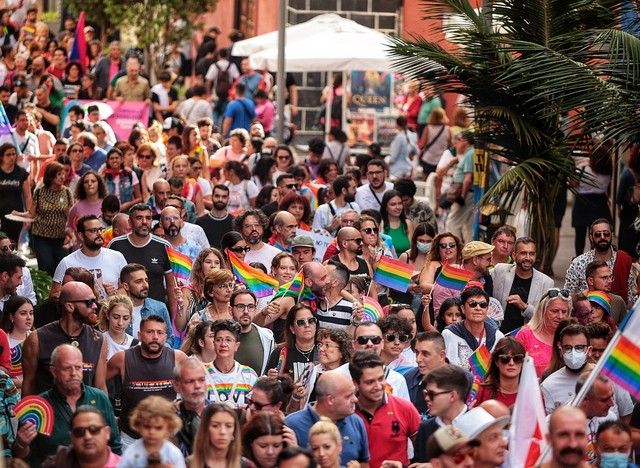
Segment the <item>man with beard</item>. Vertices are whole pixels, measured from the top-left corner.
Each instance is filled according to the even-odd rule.
[[[616,250],[612,247],[612,228],[610,222],[606,219],[602,218],[592,222],[589,232],[589,238],[593,248],[585,253],[573,259],[567,271],[564,288],[573,293],[578,293],[587,290],[586,269],[588,264],[595,260],[604,261],[613,273],[613,281],[611,287],[611,292],[622,297],[625,301],[629,301],[629,294],[632,290],[630,270],[633,262],[631,257],[624,251]]]
[[[152,315],[160,316],[166,324],[171,324],[170,316],[167,308],[164,303],[148,297],[149,293],[149,288],[148,277],[146,269],[143,265],[135,263],[131,263],[122,268],[119,279],[122,288],[133,303],[133,308],[131,322],[127,328],[126,333],[132,336],[136,337],[139,332],[142,320]],[[166,341],[169,345],[173,345],[174,338],[172,332],[172,326],[167,327],[167,336]]]
[[[386,181],[387,177],[387,167],[383,160],[379,159],[373,159],[368,162],[366,168],[367,172],[366,175],[368,183],[357,188],[355,200],[359,207],[363,210],[369,209],[380,210],[382,199],[386,191],[393,189],[393,184]]]
[[[80,249],[68,255],[61,260],[56,269],[53,278],[50,295],[55,297],[59,292],[65,272],[71,267],[83,267],[94,274],[96,288],[103,301],[117,291],[120,271],[127,263],[122,253],[102,247],[104,242],[104,228],[98,217],[94,215],[87,215],[78,219],[76,226],[78,237],[82,245]]]
[[[363,309],[361,305],[353,302],[343,297],[342,292],[348,284],[350,275],[347,269],[343,264],[330,261],[325,267],[329,275],[329,279],[328,286],[326,290],[325,301],[321,301],[318,305],[316,313],[319,328],[342,329],[346,329],[350,335],[353,333],[352,327],[354,323],[358,323],[362,318]]]
[[[274,342],[273,333],[270,329],[257,326],[253,321],[257,311],[257,299],[253,292],[246,290],[239,290],[232,294],[230,300],[230,304],[234,320],[240,324],[241,330],[239,339],[240,345],[235,357],[239,363],[250,367],[259,375],[265,374],[268,359],[274,347]]]
[[[332,186],[335,196],[334,200],[319,206],[314,215],[313,226],[313,230],[325,230],[333,234],[340,228],[341,214],[346,210],[353,210],[359,213],[361,210],[359,205],[355,202],[357,184],[350,176],[342,175],[336,178],[332,184]]]
[[[587,444],[585,448],[585,459],[591,463],[595,462],[597,455],[595,444],[598,429],[601,424],[607,421],[615,421],[618,419],[614,407],[615,401],[614,384],[606,377],[602,375],[598,375],[589,389],[581,403],[578,405],[584,412],[587,419]],[[579,392],[591,373],[592,369],[588,369],[581,373],[576,385],[576,393]]]
[[[587,440],[587,431],[586,433],[587,420],[583,411],[579,408],[571,406],[563,406],[556,409],[550,417],[549,422],[549,432],[546,437],[551,450],[552,456],[551,460],[541,465],[542,468],[585,468],[589,466],[586,462],[583,462]]]
[[[346,268],[350,275],[371,276],[372,274],[366,261],[361,257],[363,253],[363,239],[360,231],[352,227],[343,227],[338,231],[337,238],[337,244],[339,248],[339,253],[329,259],[335,263],[339,263]]]
[[[176,435],[178,446],[185,457],[189,456],[192,452],[194,439],[200,423],[201,414],[205,407],[206,387],[206,381],[205,370],[201,362],[195,357],[191,356],[179,362],[176,366],[174,374],[174,388],[177,394],[181,395],[181,400],[176,400],[177,409],[177,413],[182,422],[182,426],[180,430]]]
[[[50,365],[48,370],[52,376],[52,383],[39,395],[50,403],[54,413],[52,417],[55,422],[51,436],[36,433],[35,425],[31,422],[27,422],[21,425],[17,432],[16,441],[13,446],[15,457],[26,458],[30,466],[42,466],[42,462],[49,456],[55,454],[59,445],[67,446],[71,443],[70,436],[74,418],[70,417],[76,409],[84,405],[90,405],[100,412],[111,429],[105,431],[105,435],[110,433],[109,444],[115,453],[120,454],[121,448],[120,439],[114,412],[107,396],[102,390],[83,383],[83,369],[86,359],[78,348],[69,344],[62,344],[52,350]]]
[[[210,211],[197,219],[196,224],[203,228],[211,246],[220,249],[220,240],[223,234],[229,231],[233,230],[233,222],[234,218],[227,210],[229,199],[229,188],[222,184],[217,184],[213,187],[212,196],[212,207]]]
[[[525,236],[516,240],[513,254],[514,264],[498,263],[491,272],[493,283],[493,297],[499,300],[504,311],[504,319],[501,324],[500,330],[506,334],[524,325],[525,319],[530,319],[544,293],[554,286],[554,280],[533,267],[536,260],[536,245],[533,239]]]
[[[150,207],[141,203],[133,206],[130,210],[130,218],[131,232],[127,235],[114,238],[109,244],[109,248],[122,253],[127,262],[138,262],[146,267],[149,279],[149,296],[159,301],[166,302],[172,310],[177,310],[176,299],[177,284],[171,267],[166,248],[172,246],[167,241],[151,234],[151,226],[152,216]]]
[[[11,296],[16,295],[18,289],[23,283],[23,269],[26,264],[24,260],[16,254],[9,252],[0,251],[0,317],[2,316],[1,312],[4,308],[4,304]],[[3,239],[3,244],[10,244],[10,240],[7,238]]]
[[[625,299],[611,292],[613,277],[611,270],[605,261],[601,261],[595,260],[587,265],[585,274],[588,291],[584,291],[585,295],[589,291],[604,291],[609,295],[611,302],[611,317],[614,322],[619,325],[626,316],[627,310]]]
[[[171,400],[175,400],[176,392],[173,383],[175,365],[188,357],[183,352],[166,346],[167,332],[171,327],[159,315],[149,315],[141,321],[138,337],[140,344],[125,351],[121,351],[113,355],[107,364],[107,379],[119,376],[122,380],[122,391],[120,395],[123,415],[129,415],[140,401],[151,395],[161,396]],[[119,421],[122,436],[123,448],[129,447],[139,436],[132,428],[128,417],[122,417]]]
[[[250,251],[246,253],[244,261],[248,264],[255,262],[262,263],[268,270],[271,266],[273,258],[282,251],[264,242],[262,240],[264,231],[269,225],[269,220],[261,210],[252,209],[246,211],[234,220],[234,230],[240,232],[242,236],[251,249]]]
[[[106,392],[105,374],[106,370],[107,343],[103,338],[102,334],[93,328],[98,322],[96,297],[92,289],[86,284],[75,281],[70,281],[62,285],[58,306],[60,314],[59,320],[49,323],[31,333],[23,343],[23,379],[22,392],[23,396],[41,393],[52,386],[52,377],[49,371],[52,352],[57,346],[64,344],[70,344],[78,348],[84,358],[82,365],[83,371],[83,380],[85,384],[95,386]]]
[[[296,219],[292,214],[286,211],[279,211],[274,218],[274,242],[273,246],[280,250],[280,251],[289,252],[291,248],[291,244],[296,235],[296,230],[298,226]]]
[[[161,212],[160,223],[164,232],[163,238],[170,243],[174,249],[188,256],[193,263],[201,249],[201,247],[193,241],[184,237],[181,232],[184,222],[181,216],[180,210],[172,206],[166,206]]]

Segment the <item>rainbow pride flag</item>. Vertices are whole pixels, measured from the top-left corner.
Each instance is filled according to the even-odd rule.
[[[299,301],[302,300],[308,301],[315,300],[316,296],[309,288],[304,285],[304,275],[301,270],[294,278],[293,280],[280,286],[274,296],[274,298],[287,297],[292,297]]]
[[[369,322],[377,322],[377,320],[384,316],[384,312],[377,300],[367,296],[363,296],[363,305],[364,311],[362,321]]]
[[[603,291],[594,290],[587,292],[586,296],[588,301],[596,304],[603,309],[609,316],[611,312],[611,299],[609,294]]]
[[[640,397],[640,347],[636,344],[623,332],[607,359],[601,372],[609,377],[612,381],[619,385],[626,390],[638,400]],[[634,341],[639,341],[635,337]]]
[[[379,261],[373,276],[373,280],[382,285],[402,292],[406,292],[412,280],[413,270],[413,266],[401,261],[394,259],[390,257],[382,256]]]
[[[434,282],[442,287],[459,291],[463,290],[468,282],[473,278],[474,274],[466,269],[455,267],[448,264],[444,264],[438,276]]]
[[[258,298],[265,297],[273,294],[273,290],[278,287],[278,281],[264,273],[262,271],[252,267],[238,258],[232,251],[227,250],[227,252],[232,270],[237,279],[245,284],[249,290],[253,292]]]
[[[176,280],[181,280],[186,282],[190,282],[190,275],[192,267],[192,261],[189,256],[180,252],[172,247],[167,246],[166,249],[170,264]]]
[[[485,377],[488,371],[491,359],[491,355],[490,352],[486,346],[482,343],[476,350],[469,358],[468,360],[472,374],[482,379]]]
[[[481,382],[479,377],[474,375],[473,380],[471,387],[467,396],[466,403],[467,405],[471,405],[476,398],[478,394],[480,385]]]

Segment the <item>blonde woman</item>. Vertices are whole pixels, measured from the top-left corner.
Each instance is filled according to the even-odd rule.
[[[126,333],[127,328],[132,320],[133,304],[129,297],[122,295],[115,295],[110,298],[100,312],[99,321],[99,329],[103,331],[103,335],[108,347],[107,354],[107,359],[110,359],[115,353],[129,349],[135,340],[133,336]]]
[[[309,432],[309,445],[313,453],[314,458],[320,468],[342,468],[341,461],[342,437],[336,425],[329,419],[325,417],[321,417],[319,421],[312,426]],[[354,460],[346,463],[346,468],[355,468],[360,467],[360,463]]]
[[[430,173],[435,171],[438,163],[444,151],[451,147],[451,131],[448,125],[449,121],[443,108],[434,108],[429,117],[428,121],[423,131],[418,142],[418,146],[421,150],[420,163],[423,169],[423,176],[425,180]]]

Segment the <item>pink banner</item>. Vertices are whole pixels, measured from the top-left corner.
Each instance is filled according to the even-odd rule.
[[[106,120],[113,129],[118,140],[127,140],[133,126],[137,123],[142,123],[146,128],[148,123],[149,115],[149,106],[145,102],[135,101],[127,101],[123,102],[111,100],[106,102],[113,110],[113,114]]]

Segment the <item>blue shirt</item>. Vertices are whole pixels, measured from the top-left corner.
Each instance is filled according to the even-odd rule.
[[[228,105],[225,111],[224,117],[232,120],[229,131],[239,128],[243,128],[249,131],[252,122],[255,116],[255,104],[249,98],[241,98],[232,100]]]
[[[370,457],[366,430],[362,419],[355,414],[352,414],[341,420],[336,423],[341,435],[342,439],[341,465],[347,465],[348,461],[368,462]],[[309,444],[308,437],[309,431],[312,425],[319,421],[320,417],[309,404],[303,409],[288,415],[285,419],[285,424],[295,432],[299,446],[308,448]]]
[[[85,160],[85,163],[90,166],[93,171],[98,171],[102,165],[106,163],[106,152],[100,148],[95,148],[95,150],[87,160]]]
[[[174,346],[174,339],[172,323],[166,304],[157,300],[147,297],[144,301],[140,312],[141,316],[141,320],[151,315],[157,315],[163,318],[167,329],[167,338],[166,343],[170,346]],[[133,327],[131,322],[125,332],[133,336]]]

